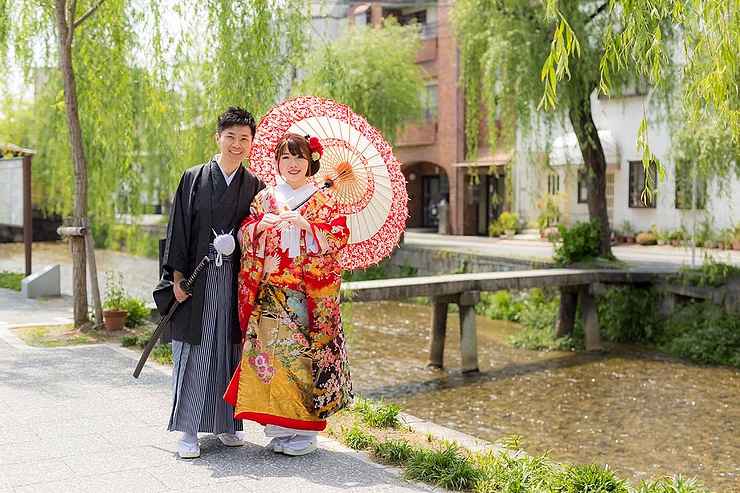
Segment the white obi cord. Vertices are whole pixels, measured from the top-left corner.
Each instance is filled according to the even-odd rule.
[[[275,188],[275,198],[278,206],[283,210],[289,211],[313,194],[317,189],[312,183],[308,183],[298,189],[294,189],[279,176],[276,179],[278,183]],[[293,225],[282,228],[280,246],[283,251],[286,251],[289,258],[294,258],[300,255],[300,241],[301,235],[300,229]],[[316,252],[318,248],[311,232],[307,232],[306,239],[306,245],[309,251]]]
[[[233,237],[233,230],[227,234],[218,234],[213,230],[212,230],[215,236],[213,243],[215,249],[217,253],[215,263],[218,268],[223,265],[223,256],[231,255],[235,249],[235,241]]]

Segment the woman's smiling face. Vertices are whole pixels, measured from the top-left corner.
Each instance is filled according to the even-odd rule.
[[[291,154],[287,147],[278,158],[278,171],[281,177],[293,188],[298,188],[306,184],[308,180],[308,160],[300,156]]]

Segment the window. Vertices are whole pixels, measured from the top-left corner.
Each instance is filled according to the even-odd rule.
[[[696,204],[693,203],[693,193],[694,187],[692,183],[692,171],[689,163],[678,163],[676,166],[675,189],[675,209],[704,209],[706,205],[707,191],[707,182],[705,178],[697,178],[696,189],[697,193]]]
[[[438,86],[436,82],[425,86],[422,95],[422,107],[424,114],[425,121],[432,121],[436,119],[438,108]]]
[[[582,170],[578,172],[578,178],[577,203],[587,203],[588,199],[588,171]]]
[[[548,195],[557,195],[560,191],[560,177],[558,173],[548,174]]]
[[[630,208],[656,208],[656,192],[648,194],[646,190],[646,183],[653,190],[657,190],[657,164],[654,162],[650,163],[648,170],[649,174],[646,175],[642,161],[629,161],[629,200],[628,204]]]

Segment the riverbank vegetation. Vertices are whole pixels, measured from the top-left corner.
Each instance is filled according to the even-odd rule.
[[[740,368],[740,318],[709,301],[693,302],[677,306],[665,314],[661,314],[661,296],[655,289],[636,287],[613,287],[597,298],[599,320],[603,338],[614,343],[640,344],[653,347],[668,354],[701,364],[726,365]],[[558,317],[559,297],[557,291],[533,289],[527,292],[515,293],[504,291],[482,294],[481,303],[476,307],[479,314],[495,320],[508,320],[518,322],[524,327],[509,340],[516,347],[537,350],[575,350],[583,348],[583,328],[579,317],[572,335],[564,338],[555,338],[555,326]],[[704,267],[681,274],[692,284],[703,286],[717,286],[737,272],[737,268],[709,262]]]
[[[547,454],[532,456],[523,451],[521,436],[507,437],[500,443],[484,451],[471,451],[453,442],[437,439],[433,435],[420,433],[405,425],[396,405],[368,401],[360,398],[353,407],[341,412],[329,421],[328,434],[353,449],[367,452],[373,459],[384,464],[401,468],[405,478],[426,483],[452,491],[470,491],[478,493],[541,491],[565,493],[595,492],[612,493],[706,493],[710,492],[695,480],[678,476],[661,478],[655,481],[642,482],[635,488],[607,467],[596,464],[569,465],[556,462]]]

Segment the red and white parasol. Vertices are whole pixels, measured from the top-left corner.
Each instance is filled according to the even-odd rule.
[[[320,169],[315,178],[322,185],[327,178],[334,182],[331,191],[336,200],[340,212],[346,216],[350,234],[349,243],[340,256],[341,268],[350,270],[369,267],[388,256],[397,245],[408,216],[406,182],[390,146],[376,129],[345,105],[318,97],[298,97],[289,99],[272,108],[259,123],[250,154],[250,170],[267,184],[275,184],[275,168],[274,151],[279,141],[287,132],[318,137],[324,149]]]

